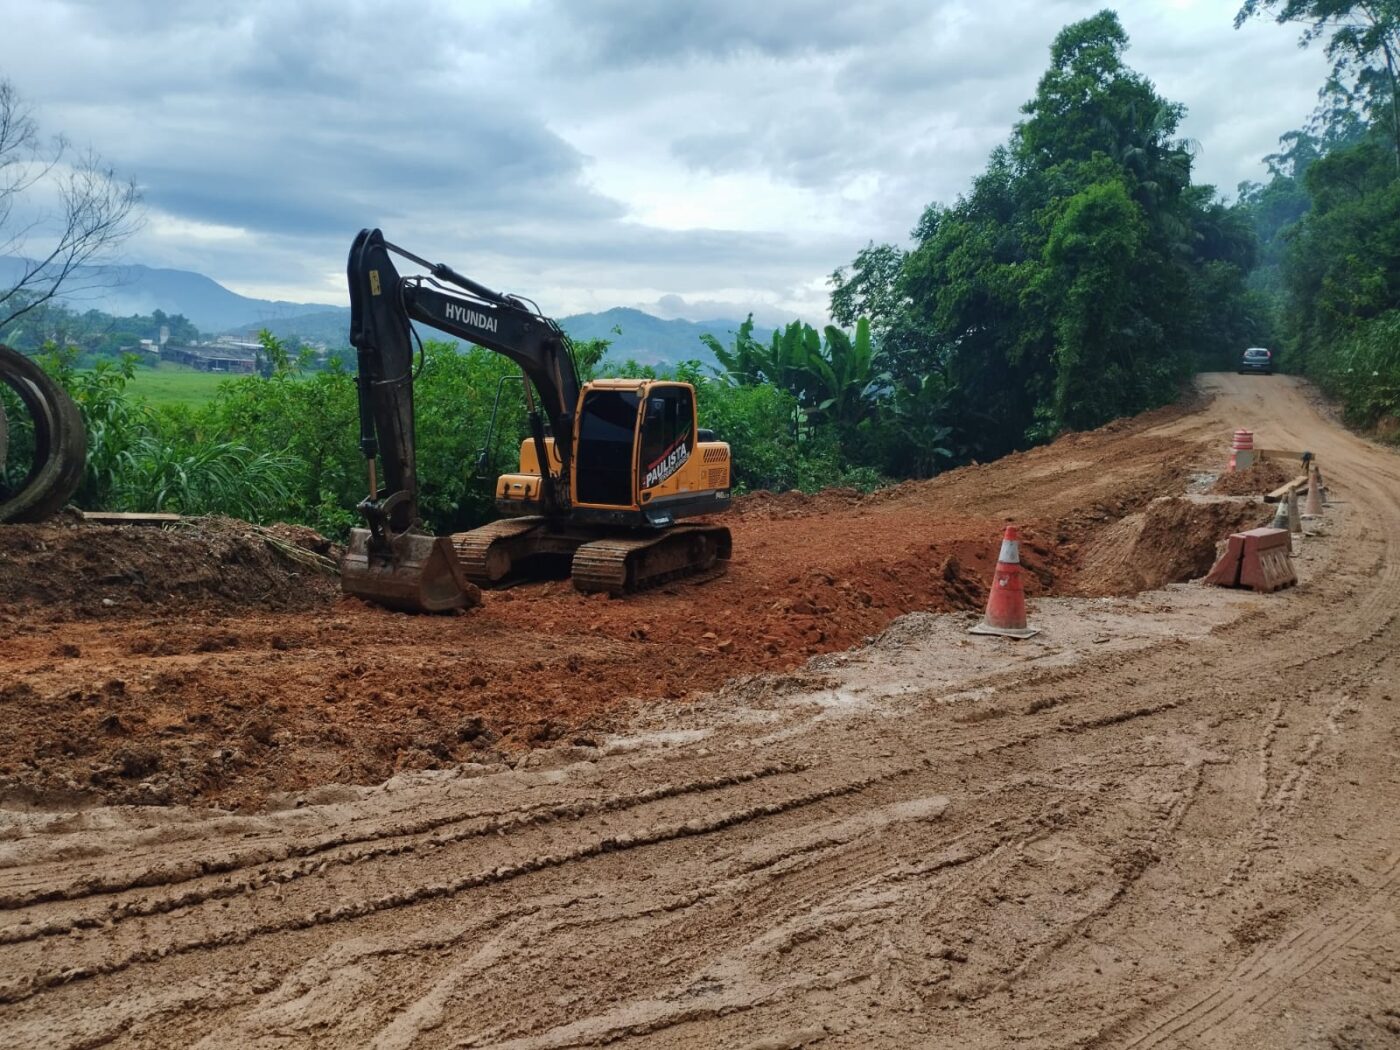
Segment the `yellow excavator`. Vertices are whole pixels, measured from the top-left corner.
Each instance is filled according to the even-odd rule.
[[[577,590],[621,594],[723,566],[731,554],[731,532],[721,525],[684,520],[727,510],[731,501],[729,446],[698,427],[695,388],[687,383],[643,379],[603,379],[581,384],[569,339],[558,325],[522,297],[498,293],[442,264],[434,264],[386,241],[379,230],[362,230],[352,246],[348,266],[352,345],[357,349],[360,444],[369,472],[370,495],[357,507],[368,527],[354,529],[341,567],[344,592],[390,607],[430,613],[475,605],[478,588],[526,577],[541,563],[567,556]],[[496,480],[495,501],[503,519],[471,531],[440,538],[424,532],[419,514],[413,410],[414,320],[503,355],[521,367],[531,432],[521,444],[519,469]],[[399,275],[393,256],[408,260],[427,273]]]

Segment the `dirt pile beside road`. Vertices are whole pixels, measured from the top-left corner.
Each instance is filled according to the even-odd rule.
[[[1245,470],[1228,472],[1221,475],[1210,489],[1211,494],[1236,496],[1253,495],[1264,495],[1284,484],[1300,473],[1301,469],[1291,471],[1282,464],[1270,459],[1261,459]]]
[[[46,524],[0,526],[0,624],[25,620],[59,621],[116,616],[139,611],[248,608],[294,610],[325,604],[339,592],[336,580],[314,566],[314,558],[301,558],[297,552],[327,556],[335,553],[330,544],[311,530],[281,525],[266,530],[230,519],[205,518],[167,527],[95,525],[75,518]]]
[[[1273,509],[1262,503],[1227,500],[1204,501],[1166,497],[1154,501],[1142,512],[1131,514],[1098,533],[1082,552],[1082,559],[1071,592],[1083,596],[1104,596],[1130,594],[1204,576],[1215,562],[1220,542],[1234,532],[1267,524]]]
[[[795,489],[777,493],[762,489],[753,491],[735,499],[732,514],[737,517],[752,519],[776,519],[808,516],[815,513],[825,513],[855,507],[866,501],[868,497],[855,488],[833,487],[810,494]]]

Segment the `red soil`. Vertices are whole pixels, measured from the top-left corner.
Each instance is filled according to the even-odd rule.
[[[1081,542],[1159,495],[1182,492],[1199,447],[1193,440],[1142,433],[1148,425],[1173,418],[1169,410],[1002,460],[875,493],[754,494],[729,515],[735,554],[727,573],[619,600],[577,594],[565,580],[488,593],[480,610],[438,618],[394,613],[329,594],[327,582],[224,524],[225,536],[62,525],[0,530],[0,633],[0,716],[11,729],[0,740],[0,786],[13,793],[73,791],[109,800],[256,804],[270,793],[334,782],[376,782],[397,769],[431,767],[483,757],[513,759],[533,744],[561,740],[588,747],[632,700],[681,698],[743,673],[794,667],[816,653],[848,648],[909,610],[981,610],[1005,522],[1021,524],[1029,596],[1070,590]],[[216,572],[203,571],[199,543],[215,553]]]

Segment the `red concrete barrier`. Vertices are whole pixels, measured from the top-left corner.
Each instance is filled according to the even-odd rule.
[[[1225,553],[1207,575],[1204,581],[1209,585],[1246,588],[1267,593],[1297,584],[1297,578],[1291,560],[1291,538],[1288,529],[1260,528],[1230,535]]]

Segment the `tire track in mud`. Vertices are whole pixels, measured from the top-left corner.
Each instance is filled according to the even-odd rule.
[[[959,817],[951,827],[946,819],[928,829],[932,836],[926,845],[909,840],[920,829],[905,829],[894,853],[925,850],[923,863],[891,864],[891,843],[884,841],[884,856],[834,851],[818,857],[806,847],[782,851],[782,871],[770,864],[761,869],[785,876],[785,882],[764,883],[767,893],[745,892],[748,911],[758,913],[738,930],[756,946],[772,928],[851,899],[886,898],[887,919],[895,929],[907,929],[918,913],[943,928],[945,940],[956,944],[961,923],[948,917],[948,908],[998,891],[1003,879],[1017,877],[1024,849],[1051,835],[1062,835],[1085,820],[1105,819],[1105,814],[1086,804],[1077,810],[1078,821],[1055,811],[1063,801],[1086,790],[1056,791],[1046,798],[1047,782],[1017,774],[1002,784],[982,790],[958,807]],[[1123,877],[1094,896],[1103,902],[1088,914],[1077,913],[1059,940],[1066,940],[1083,924],[1108,911],[1149,864],[1152,844],[1161,841],[1179,822],[1194,793],[1190,789],[1171,811],[1146,815],[1158,828],[1129,838],[1110,866]],[[1011,825],[987,818],[987,808],[1023,794],[1038,801],[1040,808]],[[997,957],[1032,965],[1025,957],[1036,945],[997,949]],[[1183,773],[1188,781],[1200,775],[1179,762],[1159,764],[1160,774]],[[841,950],[835,953],[844,969],[869,970],[869,965]],[[605,1042],[622,1033],[609,1027],[582,1046]],[[959,995],[964,1001],[976,999],[997,985]],[[964,954],[945,948],[946,957],[968,962]],[[1125,755],[1121,771],[1133,770],[1137,763]],[[734,936],[735,926],[726,922],[726,943]],[[797,943],[810,944],[816,934],[808,932]],[[792,965],[792,956],[784,955],[782,966]],[[543,1038],[537,1045],[557,1045]],[[778,1024],[764,1020],[765,1029]],[[811,843],[822,845],[820,834]]]
[[[390,909],[416,905],[599,856],[712,833],[838,797],[855,794],[883,781],[908,775],[914,768],[904,768],[807,792],[775,802],[761,803],[707,818],[651,827],[636,833],[603,836],[569,850],[531,856],[523,860],[441,882],[422,885],[376,897],[319,909],[310,913],[229,928],[216,933],[137,950],[86,965],[51,968],[0,984],[0,1003],[15,1003],[58,985],[119,972],[131,966],[199,950],[243,944],[268,934],[294,931],[356,919]]]
[[[1175,834],[1198,797],[1204,782],[1205,762],[1198,762],[1188,769],[1185,784],[1175,790],[1176,795],[1160,827],[1143,842],[1131,847],[1125,870],[1105,901],[1068,924],[1043,946],[1035,951],[1013,970],[1002,987],[1008,987],[1048,962],[1053,954],[1090,925],[1108,914],[1130,891],[1147,870],[1160,860],[1168,840]]]
[[[1261,741],[1261,783],[1257,803],[1257,811],[1245,836],[1246,842],[1239,860],[1224,877],[1220,886],[1208,891],[1208,895],[1219,895],[1248,876],[1259,853],[1279,849],[1280,826],[1301,803],[1315,758],[1327,736],[1339,736],[1342,730],[1340,717],[1352,708],[1353,698],[1344,693],[1325,712],[1297,755],[1290,760],[1290,767],[1271,792],[1268,786],[1268,774],[1272,745],[1284,718],[1284,701],[1276,701]]]
[[[506,834],[557,822],[619,812],[647,804],[746,784],[776,776],[800,773],[809,768],[801,763],[776,763],[753,770],[702,780],[667,785],[601,800],[548,804],[521,810],[503,810],[484,815],[475,812],[428,819],[407,827],[344,835],[299,846],[287,843],[278,848],[236,857],[224,862],[164,866],[132,876],[115,876],[94,890],[86,880],[10,906],[14,909],[57,900],[79,901],[135,889],[161,888],[296,857],[311,858],[300,864],[260,872],[248,877],[163,899],[134,901],[106,908],[103,915],[0,928],[0,945],[15,944],[48,936],[63,935],[77,929],[107,927],[129,918],[159,915],[289,882],[326,871],[329,867],[361,863],[383,857],[410,856],[493,834]],[[416,842],[391,842],[387,840],[421,836],[449,825],[471,821],[476,825]],[[377,843],[366,848],[320,857],[322,853],[350,844]]]
[[[593,955],[616,957],[616,980],[638,970],[647,971],[650,993],[644,990],[621,1007],[611,1006],[576,1023],[562,1022],[541,1033],[521,1035],[509,1025],[496,1025],[467,1039],[468,1044],[586,1045],[655,1032],[700,1018],[737,1014],[786,999],[796,990],[831,986],[846,979],[828,972],[743,990],[730,980],[714,986],[702,976],[677,974],[669,981],[654,975],[667,967],[637,956],[662,948],[667,955],[683,955],[699,939],[712,956],[705,965],[706,975],[725,967],[723,959],[740,960],[750,971],[763,959],[785,955],[809,940],[824,919],[812,917],[826,907],[827,893],[807,880],[813,854],[820,852],[853,860],[860,869],[880,865],[878,854],[860,854],[859,845],[881,830],[897,827],[909,835],[942,818],[948,799],[931,796],[869,807],[856,816],[819,821],[760,839],[757,845],[768,851],[765,864],[733,863],[721,855],[707,865],[708,869],[729,867],[731,874],[699,879],[706,888],[641,908],[625,901],[584,917],[573,917],[516,931],[514,946],[494,954],[499,963],[521,965],[520,953],[552,942],[563,932],[586,935]],[[419,1023],[421,998],[393,1018],[372,1045],[386,1048],[408,1046]],[[739,901],[746,904],[745,911],[770,916],[735,920],[731,911]],[[666,920],[665,927],[637,923],[643,915]],[[763,889],[781,893],[787,904],[772,896],[755,898]],[[444,990],[436,987],[426,998],[440,998]],[[478,974],[479,980],[490,983],[492,974]],[[722,997],[722,1007],[709,1000]],[[713,935],[722,928],[718,945]]]
[[[829,896],[842,897],[855,884],[858,890],[862,872],[876,872],[879,881],[904,882],[921,875],[926,878],[941,870],[955,868],[986,854],[1033,839],[1044,831],[1036,821],[1004,829],[955,855],[942,857],[934,864],[897,866],[892,872],[887,870],[892,860],[888,853],[860,849],[864,836],[850,834],[861,829],[864,821],[858,821],[844,833],[831,834],[832,820],[793,832],[799,840],[791,850],[778,850],[758,872],[763,878],[756,884],[751,877],[734,880],[722,887],[723,893],[709,892],[652,906],[651,911],[680,912],[695,906],[714,903],[717,895],[754,901],[757,888],[778,873],[784,882],[776,891],[786,904],[769,894],[762,899],[774,906],[764,909],[774,917],[759,922],[760,932],[783,916],[801,915],[815,903]],[[975,814],[967,819],[968,826],[979,836],[984,830]],[[701,936],[715,925],[709,920],[696,920]],[[949,841],[939,836],[927,843],[930,852]],[[614,920],[607,917],[584,920],[586,925],[609,924]],[[530,941],[537,941],[542,931],[530,930]],[[808,870],[798,871],[789,867],[794,860]],[[563,925],[575,927],[581,924],[576,918]],[[981,793],[990,798],[997,793],[989,791]],[[916,849],[918,844],[910,841],[908,849]]]
[[[483,834],[605,812],[690,793],[703,792],[780,774],[803,772],[805,763],[770,763],[750,771],[742,771],[679,784],[666,783],[625,796],[489,810],[456,810],[404,824],[316,837],[304,843],[288,842],[285,834],[270,832],[261,836],[276,840],[269,847],[247,847],[219,860],[195,857],[162,864],[133,873],[86,874],[66,884],[0,893],[0,912],[16,910],[53,901],[75,900],[151,887],[169,885],[284,860],[309,857],[346,846],[423,835],[453,824],[476,820],[487,822]],[[355,823],[389,822],[394,818],[369,814]]]
[[[978,841],[955,835],[964,844],[949,853],[947,837],[935,834],[944,822],[887,825],[900,828],[900,852],[918,853],[925,830],[932,834],[926,848],[945,847],[944,854],[921,864],[892,862],[887,841],[884,855],[862,848],[863,836],[832,835],[833,828],[868,825],[864,815],[823,822],[786,833],[780,845],[761,841],[763,863],[743,862],[731,866],[738,876],[716,885],[714,894],[692,904],[709,907],[709,914],[689,917],[686,928],[667,927],[662,939],[668,955],[695,941],[707,975],[725,971],[724,960],[743,959],[746,981],[728,975],[712,988],[696,970],[665,985],[640,989],[621,1006],[600,1001],[601,1012],[532,1032],[519,1032],[520,1024],[491,1026],[452,1045],[541,1047],[601,1045],[690,1023],[698,1018],[736,1018],[755,1010],[800,1008],[801,995],[816,987],[831,989],[870,977],[872,961],[828,950],[817,965],[792,971],[793,959],[831,938],[844,939],[863,924],[894,922],[903,926],[912,906],[931,907],[929,883],[993,855],[1013,857],[1025,843],[1047,833],[1037,818],[989,833],[975,814],[963,818]],[[630,957],[629,947],[648,937],[648,931],[605,928],[622,925],[608,916],[604,928],[589,931],[592,954]],[[775,994],[774,977],[789,972],[806,972],[804,981],[785,981]],[[520,934],[536,945],[549,936],[552,930],[531,929]],[[748,917],[733,922],[726,910],[740,900]],[[911,804],[895,802],[883,808],[894,813]],[[776,1024],[765,1016],[761,1028],[772,1031]],[[722,922],[723,933],[716,943],[715,927]],[[970,877],[985,885],[985,872]],[[639,1013],[650,1019],[638,1028]],[[625,939],[608,941],[610,932]],[[944,887],[936,896],[954,892]]]
[[[1208,982],[1203,995],[1198,988],[1188,1003],[1173,1002],[1146,1019],[1119,1024],[1090,1043],[1091,1047],[1118,1047],[1122,1050],[1147,1050],[1158,1046],[1188,1045],[1224,1027],[1236,1017],[1262,1007],[1287,990],[1291,984],[1322,964],[1382,917],[1392,912],[1400,893],[1400,857],[1392,856],[1376,887],[1363,899],[1343,909],[1332,909],[1313,916],[1283,940],[1260,948],[1228,973]]]

